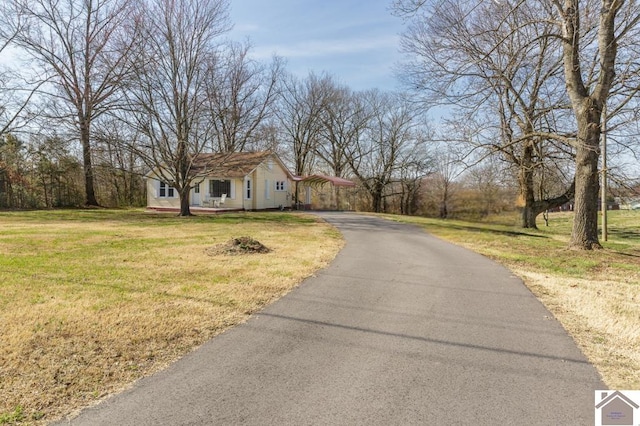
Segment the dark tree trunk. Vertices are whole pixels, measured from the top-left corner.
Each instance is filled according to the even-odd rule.
[[[85,206],[99,206],[95,195],[94,182],[94,178],[91,155],[91,147],[89,123],[84,119],[80,126],[80,132],[83,155],[83,167],[85,183]]]
[[[533,145],[529,142],[524,146],[519,166],[518,182],[519,184],[520,199],[524,202],[524,206],[522,210],[521,221],[521,227],[537,229],[536,218],[540,212],[536,212],[532,209],[535,203],[534,175],[533,164]]]
[[[521,218],[523,228],[537,229],[536,218],[542,213],[546,211],[563,205],[569,202],[573,199],[575,192],[575,183],[573,183],[568,190],[563,194],[557,197],[549,199],[536,200],[523,206]]]
[[[448,218],[448,213],[447,202],[443,200],[440,205],[439,213],[439,217],[442,219],[444,219]]]
[[[598,239],[598,201],[599,187],[598,160],[600,152],[601,115],[608,98],[615,76],[615,65],[617,52],[616,15],[625,2],[610,0],[602,0],[599,12],[599,23],[597,35],[599,71],[590,81],[597,81],[591,93],[589,85],[585,85],[582,74],[588,74],[581,65],[581,52],[580,43],[582,35],[580,28],[580,12],[584,8],[578,0],[564,0],[564,3],[556,2],[562,19],[563,60],[566,86],[577,121],[576,160],[574,221],[569,246],[574,249],[587,250],[602,248]]]
[[[376,181],[374,184],[374,191],[373,195],[374,205],[374,212],[379,213],[386,212],[385,200],[383,194],[385,186],[381,181]]]
[[[575,181],[565,193],[557,197],[550,199],[544,199],[536,200],[535,195],[534,172],[533,159],[534,149],[532,144],[527,144],[523,150],[518,179],[519,186],[520,198],[524,203],[521,214],[521,227],[527,229],[537,229],[536,218],[545,211],[562,205],[570,201],[574,197],[575,191]]]
[[[591,106],[584,112],[582,117],[578,117],[578,121],[588,121],[584,123],[579,123],[578,140],[582,142],[577,148],[576,155],[576,167],[575,186],[574,219],[570,244],[570,248],[586,250],[598,249],[602,248],[598,238],[598,200],[600,187],[599,182],[598,161],[600,150],[600,112]]]
[[[536,220],[537,216],[545,210],[539,212],[535,211],[532,205],[524,204],[526,205],[522,208],[521,221],[521,227],[525,229],[537,229],[537,225]]]
[[[188,186],[179,192],[180,200],[180,211],[179,216],[184,217],[193,215],[190,211],[190,204],[189,200],[190,190]]]
[[[380,193],[376,192],[375,191],[372,195],[372,203],[373,211],[377,213],[383,212],[382,211],[382,197]]]

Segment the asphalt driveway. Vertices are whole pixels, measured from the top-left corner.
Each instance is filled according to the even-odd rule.
[[[245,323],[215,338],[164,371],[138,382],[133,388],[82,412],[80,416],[60,423],[78,425],[525,425],[586,425],[594,423],[594,390],[605,388],[594,368],[590,365],[561,326],[520,281],[507,270],[480,255],[436,239],[415,227],[350,213],[322,213],[322,217],[340,229],[347,242],[333,264]]]

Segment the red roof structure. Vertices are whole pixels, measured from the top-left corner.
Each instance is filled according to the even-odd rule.
[[[330,183],[338,187],[354,187],[357,185],[355,183],[349,180],[342,178],[332,176],[328,176],[320,174],[315,174],[310,176],[304,177],[295,177],[294,180],[300,181],[312,185],[317,185],[321,186],[327,183]]]

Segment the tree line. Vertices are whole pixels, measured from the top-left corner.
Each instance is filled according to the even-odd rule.
[[[455,120],[449,122],[449,132],[481,156],[495,156],[509,164],[516,175],[524,227],[536,227],[536,216],[548,209],[572,201],[575,213],[570,246],[579,249],[600,248],[597,217],[599,192],[601,135],[606,134],[618,148],[635,148],[637,103],[640,73],[637,57],[640,8],[637,2],[621,0],[523,0],[466,1],[395,0],[393,9],[409,23],[401,45],[411,57],[402,70],[405,80],[425,104],[439,103],[452,107],[456,114]],[[544,185],[549,175],[564,178],[564,185],[552,189]]]
[[[357,178],[373,210],[382,212],[392,184],[419,179],[428,173],[427,129],[421,113],[400,93],[384,93],[374,90],[357,94],[328,74],[310,74],[305,79],[289,75],[283,59],[275,57],[267,64],[250,58],[250,44],[230,41],[223,37],[230,29],[228,0],[9,0],[3,3],[2,39],[4,48],[17,48],[24,59],[18,71],[5,71],[6,80],[15,83],[14,89],[5,83],[1,95],[19,101],[12,116],[7,104],[1,154],[0,187],[4,194],[3,207],[29,207],[83,204],[89,206],[136,203],[143,202],[140,175],[163,164],[160,177],[180,194],[182,216],[190,214],[188,194],[194,182],[193,159],[202,152],[230,153],[248,150],[270,149],[282,154],[297,175],[319,172]],[[50,159],[63,179],[58,179],[55,198],[39,172],[43,149],[55,142],[59,150]],[[64,164],[55,162],[56,157],[66,158]],[[80,162],[72,162],[75,153]]]
[[[571,247],[587,249],[599,247],[597,228],[600,140],[604,132],[619,151],[634,149],[639,74],[637,60],[639,5],[623,0],[453,1],[395,0],[391,9],[407,23],[401,46],[407,60],[397,69],[407,92],[353,91],[330,75],[311,73],[303,79],[289,74],[281,57],[263,63],[250,58],[250,44],[230,41],[224,37],[230,29],[229,0],[7,0],[1,5],[0,50],[20,52],[22,62],[0,74],[0,207],[46,207],[62,205],[123,205],[144,203],[143,174],[162,164],[161,178],[181,195],[181,215],[189,215],[189,192],[194,183],[193,160],[199,153],[271,149],[279,153],[297,176],[318,172],[356,180],[361,207],[375,212],[390,211],[412,214],[436,211],[441,218],[451,215],[451,193],[462,186],[482,195],[477,208],[486,212],[508,203],[497,200],[512,197],[522,212],[522,227],[536,227],[536,218],[547,210],[572,201],[576,209]],[[426,117],[436,108],[446,108],[446,117],[437,124]]]

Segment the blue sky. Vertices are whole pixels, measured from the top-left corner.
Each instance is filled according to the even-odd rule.
[[[354,90],[377,88],[384,90],[395,90],[400,88],[393,74],[393,67],[401,58],[399,51],[399,35],[403,28],[401,19],[391,15],[389,10],[390,0],[231,0],[231,19],[235,27],[228,36],[239,42],[248,38],[253,46],[252,55],[255,59],[268,60],[274,53],[287,60],[287,70],[303,78],[311,71],[318,73],[325,71],[333,75],[337,81],[345,84]]]

